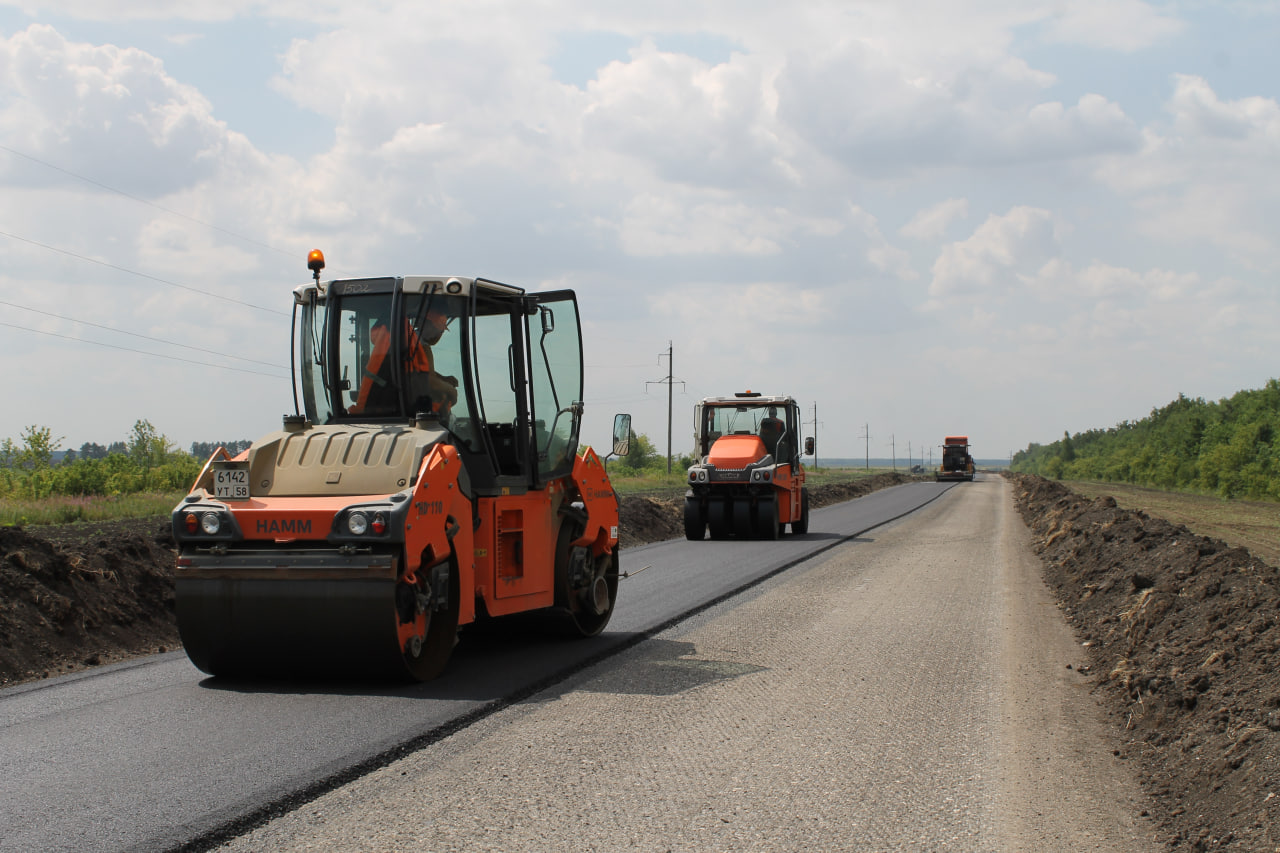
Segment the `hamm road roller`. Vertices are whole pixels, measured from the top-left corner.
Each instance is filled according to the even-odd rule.
[[[214,453],[171,518],[177,543],[176,610],[181,639],[192,663],[209,674],[234,677],[368,677],[428,680],[443,671],[461,627],[478,619],[538,611],[570,635],[591,636],[602,632],[614,609],[619,580],[617,499],[598,455],[578,446],[583,407],[582,343],[576,296],[568,290],[539,293],[481,278],[406,276],[320,281],[323,255],[314,250],[307,261],[314,280],[293,290],[294,414],[284,415],[282,427],[233,458],[222,449]],[[614,454],[626,454],[631,418],[616,416]]]
[[[684,521],[687,540],[704,540],[709,529],[711,539],[776,539],[789,522],[792,533],[802,534],[808,531],[809,510],[804,468],[801,463],[800,416],[797,402],[790,396],[765,396],[748,390],[729,397],[707,397],[695,405],[695,452],[702,460],[688,469]],[[805,455],[813,454],[813,440],[810,436],[803,445]]]

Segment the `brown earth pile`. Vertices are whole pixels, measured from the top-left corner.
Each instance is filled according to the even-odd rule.
[[[1018,507],[1035,538],[1048,582],[1088,651],[1096,692],[1113,719],[1124,744],[1117,755],[1133,760],[1145,787],[1156,799],[1169,850],[1277,851],[1280,843],[1280,689],[1280,572],[1246,552],[1145,514],[1118,508],[1113,498],[1086,499],[1056,482],[1013,474]]]
[[[168,521],[151,518],[101,523],[0,528],[0,685],[40,678],[178,647],[178,634],[174,618],[174,544]]]

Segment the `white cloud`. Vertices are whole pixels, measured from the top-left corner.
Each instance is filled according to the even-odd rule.
[[[875,51],[860,43],[852,43],[818,55],[794,54],[777,80],[781,101],[779,114],[801,138],[854,174],[869,178],[893,177],[939,167],[978,166],[1015,163],[1065,161],[1137,149],[1142,141],[1137,127],[1117,104],[1096,93],[1082,93],[1074,105],[1040,100],[1042,90],[1054,82],[1052,76],[1031,71],[1023,62],[1001,57],[959,68],[907,65],[900,57]],[[823,84],[828,80],[841,81],[835,89]]]
[[[1043,209],[1019,206],[1002,216],[992,215],[967,239],[944,247],[933,267],[933,277],[929,288],[930,302],[926,307],[937,308],[947,303],[1000,299],[1020,288],[1025,276],[1040,268],[1060,252],[1052,213]]]
[[[1056,13],[1047,28],[1049,38],[1055,41],[1127,52],[1133,52],[1181,34],[1187,25],[1176,17],[1162,12],[1151,4],[1140,0],[1071,0],[1071,2],[1056,5]]]
[[[1280,252],[1269,224],[1280,215],[1280,197],[1257,189],[1280,182],[1280,102],[1274,97],[1253,96],[1223,101],[1202,77],[1175,75],[1173,93],[1166,104],[1171,123],[1147,129],[1143,148],[1137,156],[1109,159],[1098,169],[1099,180],[1132,199],[1137,214],[1134,227],[1149,239],[1179,247],[1191,243],[1211,245],[1235,262],[1260,270],[1280,270]]]
[[[778,135],[769,106],[763,67],[758,60],[735,56],[726,64],[712,66],[690,57],[661,52],[646,43],[625,62],[612,62],[588,86],[589,104],[583,113],[583,143],[586,148],[601,147],[628,155],[651,168],[659,178],[672,182],[741,190],[757,183],[794,183],[795,168],[788,162],[792,154]]]
[[[950,198],[917,212],[908,223],[900,228],[898,233],[905,237],[916,240],[935,240],[943,236],[954,221],[965,218],[968,214],[969,204],[967,200],[962,198]]]
[[[160,196],[212,174],[221,160],[235,153],[237,139],[212,117],[210,105],[198,92],[166,76],[158,60],[138,50],[71,43],[51,27],[36,24],[0,42],[0,135],[10,147],[26,152],[36,152],[75,173],[109,176],[116,187],[146,197]],[[32,172],[61,183],[65,178],[51,172]]]

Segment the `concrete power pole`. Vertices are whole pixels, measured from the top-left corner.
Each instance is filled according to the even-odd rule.
[[[815,473],[819,470],[818,461],[818,449],[817,431],[819,423],[817,415],[817,406],[815,401],[813,405],[813,419],[810,423],[813,429],[814,449],[814,461],[813,465]]]
[[[869,424],[864,424],[864,432],[862,437],[864,438],[864,468],[869,470]]]
[[[673,345],[670,340],[667,354],[669,371],[665,380],[646,381],[646,389],[649,384],[666,384],[668,388],[667,470],[667,474],[671,475],[672,461],[672,394],[674,382],[673,375]],[[659,359],[665,354],[659,353]],[[685,382],[681,381],[682,387]]]

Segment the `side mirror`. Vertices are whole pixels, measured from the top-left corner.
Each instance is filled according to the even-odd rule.
[[[815,449],[815,440],[813,436],[807,436],[804,441],[804,454],[810,456],[814,455]]]
[[[631,416],[627,414],[616,414],[614,419],[612,456],[625,456],[629,454],[631,430]]]

